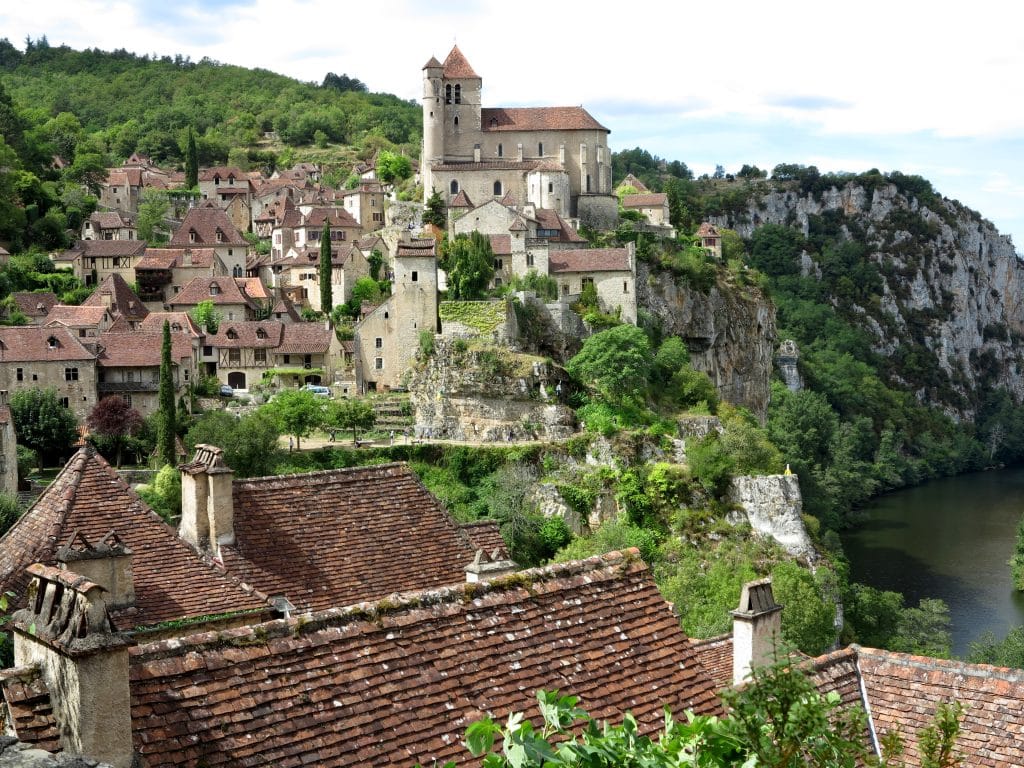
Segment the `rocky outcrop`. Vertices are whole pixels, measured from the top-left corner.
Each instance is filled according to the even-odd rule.
[[[802,499],[797,475],[770,475],[765,476],[743,476],[734,478],[727,495],[728,501],[741,507],[743,512],[730,512],[728,519],[734,524],[747,521],[756,533],[773,538],[790,554],[812,562],[818,557],[802,520]]]
[[[575,433],[575,414],[559,401],[559,390],[567,390],[570,381],[563,369],[542,358],[514,353],[503,347],[473,343],[460,339],[453,340],[437,339],[433,355],[413,374],[409,385],[410,397],[415,416],[415,436],[483,442],[503,442],[511,440],[565,438]]]
[[[936,382],[914,382],[918,399],[941,403],[952,416],[972,418],[971,396],[981,383],[989,383],[1006,388],[1018,402],[1024,401],[1024,357],[1019,348],[1024,335],[1024,266],[1009,238],[1000,234],[991,223],[959,203],[925,192],[923,202],[910,191],[888,182],[874,183],[870,189],[855,181],[815,194],[776,190],[758,198],[740,215],[717,218],[713,223],[733,229],[746,238],[758,227],[768,223],[795,226],[808,235],[813,224],[820,226],[823,222],[845,236],[865,243],[882,280],[881,289],[867,305],[851,307],[874,338],[875,351],[887,357],[899,356],[908,343],[922,346],[940,373]],[[821,268],[810,254],[802,255],[802,274],[821,277]]]
[[[793,340],[784,340],[778,349],[775,360],[781,377],[789,390],[795,392],[803,389],[803,380],[798,368],[799,352],[797,345]]]
[[[775,308],[757,288],[717,285],[705,293],[681,286],[668,273],[652,270],[645,262],[637,262],[637,305],[660,320],[664,334],[679,336],[687,343],[693,367],[708,374],[722,399],[748,408],[763,420],[766,413],[770,392],[769,385],[776,332]]]

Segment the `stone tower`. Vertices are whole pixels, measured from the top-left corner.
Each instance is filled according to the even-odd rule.
[[[393,298],[395,315],[399,320],[399,348],[411,350],[413,356],[418,348],[420,331],[427,330],[435,334],[438,330],[438,287],[436,242],[432,239],[414,241],[399,244],[394,260]]]
[[[423,68],[423,114],[424,134],[421,167],[425,200],[434,188],[431,163],[444,161],[467,162],[480,159],[482,92],[482,82],[458,47],[454,46],[442,65],[433,56]]]
[[[444,152],[444,134],[445,110],[443,80],[443,66],[432,56],[423,68],[423,94],[422,98],[423,116],[423,142],[421,154],[421,176],[426,197],[432,192],[431,164],[442,160]]]

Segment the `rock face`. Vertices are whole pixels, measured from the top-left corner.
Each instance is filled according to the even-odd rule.
[[[560,403],[557,390],[568,388],[569,380],[564,370],[541,358],[517,354],[501,347],[468,345],[464,340],[437,339],[433,354],[424,366],[415,371],[409,385],[410,397],[415,413],[415,436],[486,442],[502,442],[510,440],[565,438],[575,433],[575,416],[572,410]]]
[[[777,352],[775,361],[781,377],[789,390],[795,392],[803,389],[803,381],[798,368],[799,352],[797,345],[793,340],[784,340],[780,346]]]
[[[765,416],[770,394],[769,385],[776,332],[775,307],[754,287],[738,288],[716,286],[704,293],[680,286],[666,273],[652,272],[646,263],[637,262],[637,282],[638,306],[660,319],[665,334],[682,337],[688,345],[693,367],[708,374],[723,400],[746,407],[763,420]]]
[[[1024,359],[1019,346],[1024,334],[1024,266],[1009,238],[999,234],[992,224],[959,203],[930,194],[925,203],[891,183],[877,183],[870,189],[853,182],[815,195],[777,190],[761,197],[739,214],[714,220],[715,224],[735,229],[742,237],[750,237],[756,228],[769,223],[795,226],[808,235],[812,224],[830,223],[848,236],[869,245],[868,259],[876,265],[883,281],[881,291],[867,306],[853,306],[874,338],[874,350],[883,356],[899,356],[908,343],[922,345],[942,379],[928,389],[918,383],[917,398],[941,403],[952,416],[972,418],[971,395],[981,383],[992,383],[1007,389],[1019,403],[1024,399]],[[806,253],[801,265],[804,275],[821,276],[821,269]]]
[[[743,476],[734,478],[727,496],[728,501],[740,505],[743,513],[731,512],[728,520],[734,524],[746,520],[756,533],[774,538],[790,555],[812,561],[818,557],[802,520],[802,499],[797,475],[770,475],[766,476]]]

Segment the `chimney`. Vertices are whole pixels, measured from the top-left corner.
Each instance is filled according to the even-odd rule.
[[[182,265],[184,267],[192,267],[192,253],[191,248],[187,247],[183,250]]]
[[[743,586],[738,608],[731,612],[734,618],[733,631],[733,684],[738,685],[748,678],[753,668],[774,662],[776,645],[781,631],[781,615],[782,607],[775,602],[770,577],[750,582]]]
[[[81,531],[74,532],[66,545],[58,549],[56,553],[59,567],[78,574],[105,589],[104,599],[109,609],[119,609],[131,607],[135,602],[132,567],[133,553],[123,542],[115,531],[111,531],[93,545]]]
[[[513,560],[502,557],[502,552],[500,548],[496,548],[489,556],[481,549],[477,550],[473,561],[465,567],[466,577],[466,583],[488,582],[516,571],[519,567]]]
[[[234,544],[232,483],[235,472],[224,464],[222,449],[211,445],[197,444],[194,460],[179,467],[182,474],[182,515],[178,535],[199,549],[208,551],[216,557],[220,546]]]
[[[126,635],[115,630],[107,610],[103,587],[76,573],[35,563],[26,570],[32,578],[27,593],[28,606],[12,615],[16,666],[36,668],[50,693],[50,703],[59,733],[59,744],[64,751],[112,764],[117,768],[127,768],[132,764],[133,754],[130,705],[128,648],[130,641]]]

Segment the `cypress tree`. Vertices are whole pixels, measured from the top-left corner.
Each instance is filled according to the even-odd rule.
[[[331,281],[332,271],[330,228],[329,216],[325,216],[320,242],[320,266],[319,270],[320,286],[321,311],[330,316],[333,308],[332,295],[332,285]]]
[[[185,169],[185,183],[187,188],[192,189],[198,186],[198,154],[192,129],[190,126],[189,130]]]
[[[170,326],[166,319],[163,326],[163,337],[158,397],[159,401],[157,425],[158,435],[157,439],[158,459],[160,466],[175,464],[176,409],[172,371],[172,348]]]

